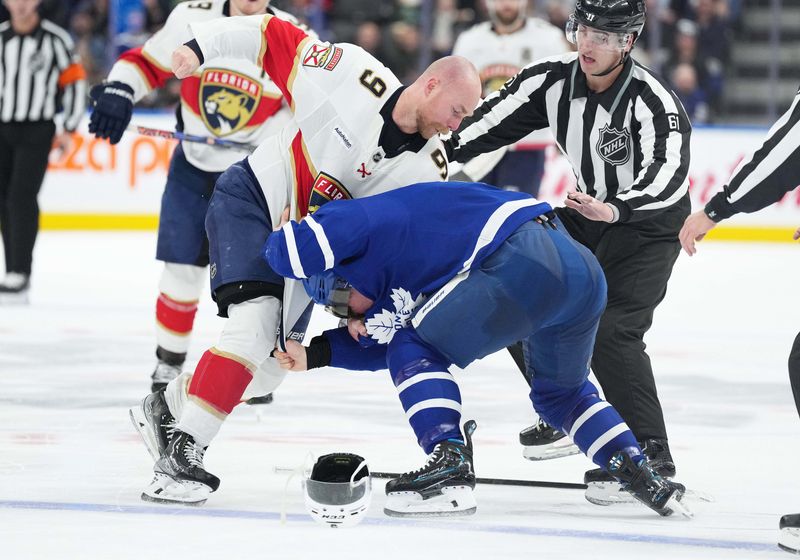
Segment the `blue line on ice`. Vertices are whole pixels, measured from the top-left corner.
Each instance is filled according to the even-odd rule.
[[[563,538],[573,538],[593,540],[636,542],[724,549],[759,551],[773,551],[778,549],[776,545],[767,543],[658,535],[617,533],[611,532],[502,525],[480,524],[465,522],[449,522],[436,520],[436,528],[461,531],[511,534]],[[0,508],[41,510],[158,515],[173,515],[278,521],[281,517],[280,513],[272,512],[183,507],[52,502],[8,500],[0,500]],[[364,525],[383,526],[418,526],[423,520],[408,520],[388,518],[368,518],[363,521]],[[293,522],[313,522],[309,516],[302,514],[287,514],[287,519]],[[431,522],[429,517],[425,522]]]

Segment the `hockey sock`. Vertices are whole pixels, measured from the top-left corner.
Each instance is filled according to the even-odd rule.
[[[582,396],[564,422],[563,429],[583,453],[598,466],[605,468],[613,454],[620,450],[625,450],[635,462],[639,461],[643,454],[633,434],[615,409],[608,402],[604,401],[595,393],[581,395]],[[587,381],[590,386],[594,389],[593,385]]]
[[[188,398],[188,389],[192,374],[191,372],[184,372],[168,383],[165,390],[165,399],[169,410],[174,418],[180,418]]]
[[[461,410],[461,398],[459,389],[452,375],[447,370],[449,363],[440,354],[425,344],[410,327],[397,332],[389,347],[387,358],[394,383],[407,417],[420,445],[429,455],[437,443],[449,439],[463,440],[460,428]]]
[[[157,341],[159,346],[175,354],[185,354],[189,345],[190,336],[198,307],[198,300],[182,302],[172,299],[164,293],[160,293],[156,305],[156,315]]]

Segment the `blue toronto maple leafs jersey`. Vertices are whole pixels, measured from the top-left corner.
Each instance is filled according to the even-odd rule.
[[[408,325],[416,310],[424,301],[456,276],[478,266],[523,223],[551,210],[551,206],[522,193],[505,191],[480,183],[433,182],[413,185],[366,198],[330,202],[300,222],[290,222],[269,236],[264,251],[264,256],[274,271],[285,277],[300,279],[330,269],[348,281],[357,291],[375,302],[365,315],[365,324],[371,341],[388,344],[396,331]]]

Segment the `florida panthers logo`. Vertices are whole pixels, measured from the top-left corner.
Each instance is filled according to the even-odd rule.
[[[238,131],[247,125],[255,110],[262,93],[262,86],[259,82],[241,74],[227,70],[215,69],[206,69],[203,73],[199,89],[201,115],[208,129],[217,136],[226,136]]]

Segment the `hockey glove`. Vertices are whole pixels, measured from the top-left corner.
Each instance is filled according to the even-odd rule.
[[[123,82],[115,81],[94,86],[89,93],[94,105],[94,109],[90,118],[89,131],[99,138],[108,138],[111,144],[115,144],[119,142],[124,131],[131,119],[133,107],[133,89]]]

